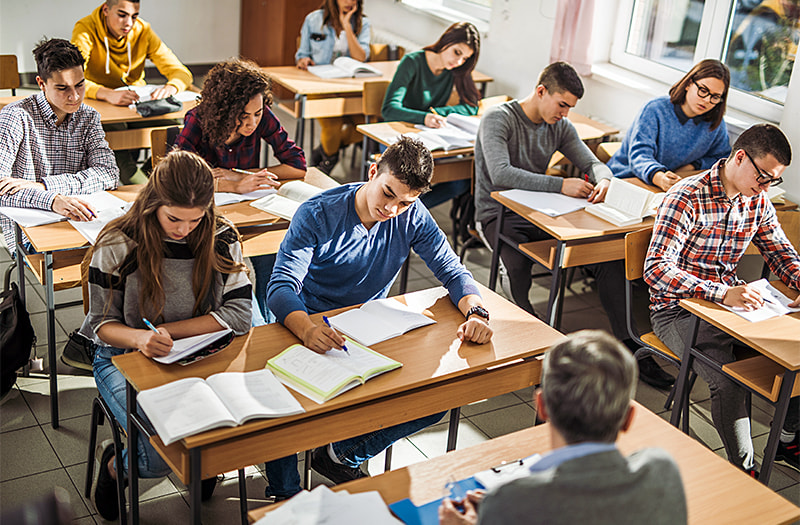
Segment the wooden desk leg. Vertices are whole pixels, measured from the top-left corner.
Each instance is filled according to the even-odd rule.
[[[190,460],[190,470],[189,474],[190,482],[189,490],[190,496],[191,522],[196,525],[201,525],[201,449],[196,447],[189,450]]]
[[[559,304],[563,299],[563,287],[564,289],[563,276],[564,272],[563,265],[565,250],[565,241],[559,241],[556,246],[556,250],[554,263],[552,271],[552,278],[547,310],[546,319],[549,326],[558,329],[559,321]]]
[[[51,415],[51,426],[55,429],[59,428],[58,396],[57,377],[57,369],[55,331],[55,313],[52,252],[44,252],[45,274],[45,287],[47,314],[47,327],[49,371]]]
[[[139,512],[138,489],[138,442],[139,430],[136,422],[134,416],[136,412],[136,400],[137,392],[130,382],[126,381],[127,388],[126,403],[127,414],[128,456],[129,496],[129,516],[128,523],[131,525],[138,525]],[[120,509],[121,513],[125,509]]]
[[[672,411],[670,419],[670,423],[677,428],[681,421],[682,412],[685,410],[687,414],[683,414],[684,420],[684,428],[688,431],[688,401],[690,392],[688,392],[689,377],[693,359],[691,349],[694,345],[699,325],[699,318],[693,316],[692,324],[685,340],[685,347],[683,355],[681,359],[681,365],[677,380],[675,387],[675,394]]]
[[[788,409],[790,399],[797,373],[796,371],[787,370],[784,375],[777,403],[767,444],[764,453],[764,458],[759,476],[759,481],[768,486],[780,435]]]
[[[457,407],[450,410],[449,426],[448,430],[448,434],[447,447],[446,451],[449,452],[456,449],[458,430],[458,425],[460,417],[460,407]]]
[[[294,96],[296,101],[299,105],[299,117],[296,122],[295,143],[303,150],[304,139],[305,123],[305,108],[306,96],[298,94]]]
[[[500,211],[500,215],[497,222],[496,240],[493,249],[488,286],[490,290],[495,291],[497,281],[500,257],[500,251],[502,243],[501,234],[504,223],[505,207],[501,207]],[[508,299],[513,301],[513,297]]]

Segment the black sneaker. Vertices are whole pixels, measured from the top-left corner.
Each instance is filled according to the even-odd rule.
[[[316,166],[321,171],[327,175],[333,170],[339,159],[339,154],[338,152],[330,156],[327,155],[322,148],[322,146],[319,146],[313,150],[311,156],[311,166]]]
[[[651,386],[660,389],[669,389],[675,382],[676,379],[662,369],[651,356],[647,356],[638,360],[639,374],[640,379]]]
[[[92,371],[95,347],[94,343],[80,334],[76,330],[71,333],[67,343],[61,356],[62,362],[69,366],[80,369]]]
[[[795,437],[791,442],[787,443],[779,441],[775,457],[775,461],[782,461],[796,469],[800,470],[800,433],[795,433]]]
[[[333,462],[328,454],[327,445],[313,450],[311,460],[311,468],[331,481],[338,484],[369,476],[359,468],[353,468]]]
[[[117,492],[117,483],[108,470],[108,463],[114,455],[114,447],[112,443],[106,447],[101,455],[100,466],[94,497],[95,501],[95,505],[99,514],[107,521],[113,521],[118,519],[120,510],[118,505]]]
[[[211,478],[205,479],[201,481],[201,501],[205,502],[209,500],[213,495],[213,493],[218,482],[220,482],[225,478],[220,475]]]

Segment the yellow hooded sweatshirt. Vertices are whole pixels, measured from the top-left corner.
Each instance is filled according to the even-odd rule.
[[[96,93],[101,86],[113,89],[126,85],[145,85],[144,73],[145,59],[150,59],[155,65],[160,73],[167,78],[167,84],[176,87],[179,92],[185,90],[193,81],[192,74],[177,58],[171,50],[165,45],[151,28],[150,24],[139,18],[135,22],[130,32],[121,39],[117,40],[108,33],[101,5],[88,16],[78,21],[74,27],[71,40],[78,48],[85,58],[86,97],[97,98]]]

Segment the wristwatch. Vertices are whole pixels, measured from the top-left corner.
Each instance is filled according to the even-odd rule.
[[[476,315],[484,319],[488,324],[489,318],[489,312],[481,306],[477,305],[470,308],[465,316],[468,320],[472,315]]]

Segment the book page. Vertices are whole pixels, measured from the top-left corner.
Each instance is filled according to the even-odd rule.
[[[605,199],[605,204],[615,209],[630,218],[639,218],[644,217],[648,202],[653,194],[648,190],[634,185],[616,177],[612,177],[610,183]]]
[[[481,120],[480,117],[467,116],[456,113],[451,113],[447,115],[446,120],[448,125],[457,128],[471,136],[474,141],[477,135]]]
[[[345,78],[351,77],[352,74],[332,64],[325,65],[320,65],[308,66],[308,71],[318,77],[326,79]]]
[[[370,346],[397,336],[401,335],[403,332],[391,323],[379,317],[360,309],[353,309],[329,318],[329,320],[334,329],[341,332],[365,345]]]
[[[549,216],[554,217],[580,210],[586,207],[588,203],[587,199],[574,198],[559,193],[528,191],[529,190],[512,189],[500,192],[501,195],[527,207],[545,214]]]
[[[304,387],[325,397],[332,393],[339,387],[345,384],[354,378],[353,372],[343,367],[332,366],[331,360],[326,358],[326,355],[319,354],[301,345],[297,344],[292,346],[274,358],[268,361],[268,366],[297,380]],[[342,351],[332,350],[327,353],[336,352],[346,354]]]
[[[236,421],[208,384],[200,378],[187,378],[140,392],[137,400],[165,445],[167,445],[193,434],[221,426],[236,426]]]
[[[4,215],[24,228],[37,226],[54,223],[67,220],[66,217],[55,212],[47,210],[20,207],[0,206],[0,214]],[[130,205],[127,202],[105,191],[101,191],[90,194],[70,195],[89,204],[98,212],[109,209],[120,208]]]
[[[748,310],[738,307],[733,307],[718,303],[724,308],[752,322],[757,322],[795,312],[800,312],[800,308],[787,306],[793,301],[773,286],[765,279],[760,279],[749,284],[758,290],[764,301],[763,305],[759,308],[754,310]]]
[[[277,190],[273,188],[263,189],[241,194],[229,192],[215,192],[214,197],[215,205],[219,206],[251,200],[255,200],[263,197],[277,193]]]
[[[345,71],[349,77],[357,77],[380,76],[383,74],[371,66],[365,63],[346,56],[341,56],[334,60],[333,65]]]
[[[324,358],[335,364],[348,370],[353,374],[361,378],[365,381],[378,373],[390,370],[402,366],[399,362],[378,353],[349,338],[345,338],[346,342],[347,352],[335,350],[328,351],[324,356]]]
[[[96,242],[97,238],[104,227],[113,220],[123,215],[127,212],[127,208],[116,208],[98,211],[94,219],[90,221],[79,221],[69,220],[68,222],[93,246]]]
[[[295,201],[278,194],[272,194],[251,202],[250,205],[257,208],[287,220],[291,220],[301,203]]]
[[[231,328],[190,337],[179,339],[173,341],[173,346],[169,353],[165,356],[153,358],[154,360],[163,364],[171,364],[201,349],[216,340],[232,332]]]
[[[307,183],[301,180],[294,180],[282,184],[277,193],[280,195],[295,201],[301,203],[320,193],[325,190]]]
[[[297,400],[275,377],[270,370],[265,369],[244,373],[225,373],[215,374],[207,378],[206,382],[210,385],[229,411],[240,424],[249,419],[256,417],[275,417],[303,413],[304,409]]]

